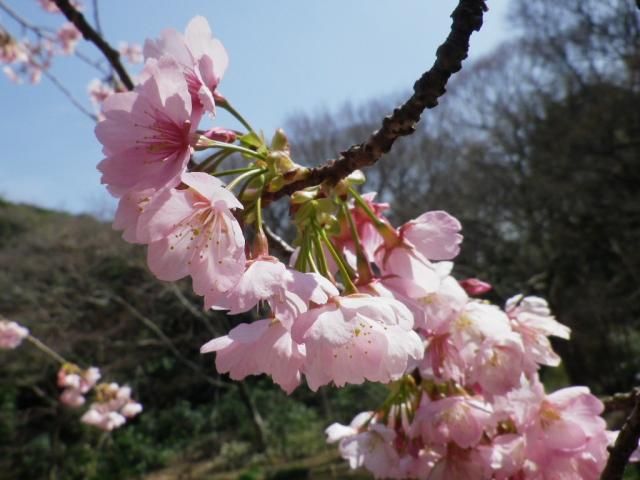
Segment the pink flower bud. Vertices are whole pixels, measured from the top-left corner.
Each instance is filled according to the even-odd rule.
[[[460,284],[467,293],[472,296],[479,296],[491,291],[493,287],[488,283],[483,281],[476,278],[467,278],[459,281]]]
[[[10,321],[0,320],[0,349],[14,349],[20,345],[23,339],[29,335],[29,330],[14,322]]]
[[[227,143],[233,143],[236,139],[236,134],[234,131],[220,127],[214,127],[201,134],[203,136],[211,140]]]

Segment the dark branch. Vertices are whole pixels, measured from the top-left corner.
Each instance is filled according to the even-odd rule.
[[[445,93],[445,87],[450,76],[461,69],[463,60],[467,57],[471,34],[481,28],[483,20],[483,14],[488,9],[484,0],[461,0],[451,16],[453,20],[450,34],[442,45],[438,48],[434,65],[415,83],[413,95],[402,105],[394,110],[392,114],[384,118],[381,128],[373,133],[365,142],[352,146],[341,154],[339,158],[330,161],[324,165],[310,169],[309,174],[303,179],[290,183],[278,191],[264,196],[266,203],[299,190],[326,181],[334,184],[355,170],[372,165],[384,154],[388,152],[399,137],[409,135],[415,131],[415,126],[425,109],[437,106],[439,97]]]
[[[120,60],[120,54],[88,23],[83,14],[73,7],[68,0],[54,0],[58,7],[68,20],[72,22],[81,33],[86,40],[94,43],[117,73],[124,86],[131,91],[135,87],[126,70]]]
[[[608,461],[601,476],[601,480],[619,480],[623,478],[625,468],[633,451],[638,447],[638,442],[640,438],[640,390],[635,389],[633,395],[635,402],[634,408],[622,427],[614,445],[610,449]]]
[[[621,411],[628,412],[632,410],[635,404],[636,396],[634,391],[630,391],[632,392],[616,393],[610,396],[600,398],[603,403],[605,407],[604,414],[610,413],[616,411]]]

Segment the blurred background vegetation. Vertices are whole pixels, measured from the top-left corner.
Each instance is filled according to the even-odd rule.
[[[628,390],[640,380],[640,11],[632,0],[513,0],[511,24],[519,33],[488,57],[467,64],[450,85],[439,107],[426,113],[415,134],[398,142],[391,153],[367,173],[368,187],[393,205],[392,220],[402,222],[430,209],[445,209],[461,220],[466,238],[456,268],[458,277],[476,276],[495,285],[491,300],[500,303],[517,292],[546,296],[559,320],[573,328],[573,339],[556,345],[563,358],[563,369],[542,373],[550,389],[569,383],[587,385],[599,395]],[[332,421],[348,422],[357,412],[377,406],[385,396],[385,386],[370,385],[340,389],[324,388],[314,395],[303,386],[287,397],[266,378],[251,378],[239,385],[216,375],[212,356],[201,357],[198,346],[247,318],[203,312],[187,281],[170,284],[155,281],[146,269],[144,249],[122,242],[107,224],[89,216],[74,216],[0,201],[0,312],[26,326],[66,357],[82,365],[99,365],[108,379],[129,384],[146,410],[131,424],[109,435],[80,425],[77,413],[59,405],[55,379],[57,368],[28,346],[0,354],[0,480],[11,479],[342,478],[348,475],[333,449],[324,445],[323,430]],[[368,135],[406,92],[394,96],[315,115],[291,117],[285,125],[297,163],[318,164]],[[267,215],[276,232],[288,233],[287,204],[279,201]]]

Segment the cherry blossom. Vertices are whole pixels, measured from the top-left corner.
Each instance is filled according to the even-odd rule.
[[[58,30],[57,34],[57,38],[58,42],[62,49],[62,53],[66,55],[72,54],[75,50],[77,43],[81,40],[82,36],[81,32],[77,29],[73,23],[67,22]]]
[[[173,281],[191,274],[194,290],[201,295],[211,295],[225,292],[235,286],[244,271],[245,259],[244,245],[245,241],[242,230],[230,209],[243,209],[242,205],[230,191],[224,188],[220,180],[205,173],[195,172],[182,175],[182,181],[187,188],[175,189],[166,189],[158,193],[145,207],[138,221],[138,239],[149,244],[147,257],[150,270],[161,280]]]
[[[144,55],[146,59],[153,58],[158,59],[165,56],[173,58],[179,65],[186,79],[192,99],[196,108],[202,107],[210,112],[215,113],[215,98],[217,88],[226,70],[228,63],[228,56],[221,42],[213,36],[207,20],[203,17],[197,16],[192,19],[187,26],[184,35],[172,29],[166,29],[158,40],[146,40],[144,47]]]
[[[298,317],[292,331],[295,340],[306,345],[307,356],[304,366],[304,371],[309,387],[314,391],[321,386],[333,382],[337,387],[349,383],[357,384],[367,380],[386,383],[401,377],[411,362],[421,360],[423,353],[423,344],[418,335],[412,330],[413,319],[408,309],[401,303],[393,299],[362,294],[341,297],[335,297],[327,304],[310,310]]]
[[[118,50],[121,56],[123,56],[129,63],[136,64],[143,63],[144,59],[142,47],[138,44],[125,42],[120,42]]]
[[[231,314],[236,314],[250,310],[261,301],[267,301],[275,317],[290,328],[297,317],[308,310],[309,301],[319,305],[327,302],[329,298],[337,296],[339,292],[333,284],[323,277],[314,273],[303,273],[288,268],[276,258],[268,256],[262,256],[248,262],[246,270],[233,288],[221,295],[205,295],[205,308],[226,309]]]
[[[291,337],[289,330],[279,321],[275,319],[265,319],[248,324],[243,323],[231,330],[227,336],[219,337],[210,341],[201,347],[201,353],[217,352],[216,359],[216,367],[219,373],[229,373],[232,379],[241,380],[249,375],[268,374],[272,376],[274,382],[280,385],[287,393],[291,393],[300,383],[301,371],[305,356],[305,347],[295,342]]]
[[[104,118],[96,127],[95,132],[103,147],[105,158],[97,167],[102,173],[102,183],[107,184],[112,194],[119,197],[130,190],[159,189],[177,184],[190,158],[192,142],[196,141],[194,134],[199,120],[199,115],[192,116],[191,103],[186,83],[175,62],[166,59],[146,63],[146,79],[131,92],[114,93],[104,101],[102,111]]]
[[[29,330],[15,322],[4,320],[0,316],[0,349],[15,349],[20,345],[23,339],[29,336]]]
[[[426,258],[433,261],[440,260],[450,260],[457,256],[459,252],[463,236],[458,233],[462,228],[460,222],[455,218],[446,212],[442,211],[430,211],[424,213],[415,219],[406,223],[399,228],[399,232],[401,237],[412,245]]]
[[[96,387],[97,393],[97,401],[91,404],[90,408],[81,416],[81,421],[86,424],[93,426],[105,431],[111,431],[125,424],[128,418],[132,418],[139,414],[142,410],[142,405],[131,399],[131,389],[127,386],[120,386],[116,383],[101,384]]]

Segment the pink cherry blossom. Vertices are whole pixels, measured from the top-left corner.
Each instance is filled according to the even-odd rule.
[[[417,297],[411,297],[418,302],[422,309],[422,315],[416,315],[416,327],[421,329],[428,335],[437,334],[441,334],[449,332],[451,323],[461,315],[469,300],[469,298],[464,290],[454,278],[450,275],[453,265],[449,262],[439,262],[434,265],[435,270],[440,278],[439,287],[436,291],[425,296],[421,296],[421,291],[413,292],[408,289],[407,294],[411,296],[417,293]],[[383,282],[387,283],[385,279]]]
[[[122,238],[131,243],[146,243],[140,239],[145,235],[140,236],[138,233],[139,220],[145,208],[149,203],[156,192],[157,191],[151,188],[140,191],[132,190],[125,193],[120,199],[115,214],[112,226],[114,230],[123,230]]]
[[[25,46],[20,42],[15,39],[7,32],[0,30],[0,63],[6,63],[8,64],[16,62],[23,62],[27,60],[27,52]]]
[[[15,349],[20,345],[23,339],[29,336],[29,330],[15,322],[12,321],[2,320],[0,316],[0,349]]]
[[[142,405],[136,402],[131,399],[131,389],[127,386],[120,386],[116,383],[101,384],[96,387],[97,393],[97,401],[92,403],[90,407],[81,418],[82,422],[96,427],[105,431],[111,431],[118,428],[126,423],[127,418],[132,418],[142,411]]]
[[[513,335],[509,319],[505,313],[496,306],[476,301],[470,301],[465,306],[462,312],[457,319],[453,322],[452,330],[460,344],[466,344],[472,342],[478,347],[485,339],[492,339],[496,340],[502,338]]]
[[[62,49],[62,53],[66,55],[72,54],[75,50],[77,44],[82,38],[81,32],[77,29],[73,23],[67,22],[58,30],[57,35],[57,40],[59,44]]]
[[[84,395],[90,391],[101,377],[100,370],[96,367],[91,367],[85,370],[81,370],[77,365],[71,364],[64,364],[58,372],[57,379],[58,386],[64,389],[60,397],[61,402],[72,407],[77,407],[82,405],[86,402]]]
[[[491,418],[491,406],[478,399],[459,396],[452,396],[430,402],[425,395],[417,412],[412,429],[416,432],[420,432],[426,442],[445,444],[452,441],[462,448],[469,448],[478,444]]]
[[[59,398],[62,403],[70,407],[75,408],[82,406],[86,401],[85,396],[77,389],[71,388],[64,389]]]
[[[60,13],[60,11],[54,0],[38,0],[40,5],[43,10],[49,13]],[[78,10],[82,10],[82,3],[77,0],[69,0],[71,5]]]
[[[301,371],[305,356],[305,347],[292,340],[290,332],[282,323],[275,319],[264,319],[249,324],[243,323],[231,330],[228,335],[213,339],[201,347],[201,353],[217,352],[216,361],[216,367],[219,373],[229,373],[232,379],[241,380],[249,375],[268,374],[272,376],[274,382],[280,385],[287,393],[291,393],[300,383]]]
[[[349,211],[352,216],[364,254],[369,261],[373,263],[376,250],[382,245],[383,239],[370,218],[361,208],[354,204],[349,207]],[[341,225],[340,233],[333,238],[337,246],[341,248],[347,259],[354,268],[356,267],[355,256],[356,251],[353,237],[347,220],[343,218]],[[386,221],[382,215],[383,212],[389,209],[389,204],[373,202],[377,192],[370,192],[362,195],[363,199],[369,207],[381,220]]]
[[[439,290],[441,278],[433,264],[409,244],[399,243],[393,246],[381,245],[376,252],[376,263],[380,268],[386,287],[410,298],[420,298],[425,297]]]
[[[105,431],[111,431],[120,427],[126,423],[126,418],[120,413],[106,409],[98,404],[94,404],[85,412],[81,418],[81,422],[95,427]]]
[[[304,371],[309,387],[314,391],[321,386],[332,382],[337,386],[342,386],[347,383],[358,384],[366,380],[386,383],[401,377],[410,363],[419,361],[423,354],[423,344],[419,336],[412,330],[413,320],[411,313],[403,304],[393,299],[362,294],[334,297],[328,304],[312,309],[298,317],[293,327],[293,338],[306,346],[307,356],[304,366]]]
[[[491,439],[491,443],[478,446],[478,450],[483,458],[484,463],[488,466],[493,473],[493,478],[497,480],[506,480],[514,478],[521,478],[515,475],[520,472],[525,462],[525,440],[523,436],[516,434],[499,435]]]
[[[104,101],[102,111],[105,118],[96,125],[95,134],[103,145],[105,158],[97,167],[102,173],[102,183],[107,184],[112,194],[119,197],[130,190],[158,189],[176,185],[189,160],[192,150],[191,145],[195,140],[195,130],[199,121],[199,115],[192,115],[191,103],[186,83],[175,62],[165,59],[147,63],[145,80],[131,92],[114,93]]]
[[[511,320],[513,330],[521,335],[525,351],[525,371],[529,374],[537,370],[539,364],[553,366],[559,365],[560,357],[554,352],[548,337],[555,336],[565,339],[569,339],[570,329],[555,320],[551,314],[546,301],[538,297],[523,297],[519,295],[508,300],[505,309]]]
[[[431,211],[424,213],[415,219],[408,222],[399,228],[399,232],[401,237],[409,242],[426,258],[430,260],[450,260],[457,256],[459,252],[463,236],[458,233],[462,228],[460,222],[454,217],[443,211]]]
[[[375,422],[370,412],[362,412],[356,416],[349,427],[338,424],[331,425],[326,431],[329,443],[339,441],[339,449],[342,457],[348,461],[352,470],[363,466],[373,474],[375,478],[402,478],[399,466],[399,457],[392,445],[395,437],[394,431],[384,425]]]
[[[142,47],[138,44],[125,42],[120,42],[118,50],[119,50],[120,55],[124,57],[129,63],[136,64],[143,63],[144,59]]]
[[[173,29],[166,29],[158,40],[146,40],[144,47],[144,54],[146,59],[153,58],[158,59],[165,56],[171,57],[179,64],[189,86],[190,93],[196,108],[203,107],[214,114],[216,90],[226,70],[228,63],[228,56],[221,42],[213,37],[208,22],[204,17],[196,16],[188,23],[184,36]]]
[[[524,350],[520,336],[512,332],[497,338],[488,338],[480,344],[477,348],[465,349],[472,356],[468,360],[469,369],[467,373],[467,380],[470,384],[477,383],[485,394],[505,394],[519,385],[524,366]]]
[[[604,408],[602,402],[592,395],[587,387],[570,387],[554,392],[543,399],[531,425],[526,431],[527,445],[527,457],[540,465],[544,465],[554,456],[570,454],[586,448],[590,439],[604,433],[606,425],[603,419],[599,416]]]
[[[245,272],[234,287],[222,295],[205,295],[205,308],[226,309],[231,314],[236,314],[250,310],[261,301],[268,301],[274,316],[290,329],[294,321],[300,314],[308,310],[308,303],[325,304],[329,298],[340,294],[334,285],[323,277],[314,273],[303,273],[288,268],[276,258],[268,256],[262,256],[248,262]]]
[[[327,436],[327,443],[336,443],[344,438],[357,434],[362,429],[371,421],[374,420],[374,412],[368,411],[360,413],[353,418],[349,426],[346,426],[338,423],[334,423],[325,429],[325,433]]]
[[[445,333],[428,337],[424,358],[419,367],[421,375],[426,378],[434,378],[438,380],[451,380],[458,383],[464,384],[467,365],[458,347],[449,333]]]
[[[16,84],[21,84],[22,82],[21,78],[19,76],[15,71],[14,69],[7,65],[6,64],[3,68],[3,72],[8,79],[12,82]]]
[[[434,466],[427,480],[489,480],[492,476],[487,472],[487,468],[480,453],[477,449],[462,449],[453,443],[449,443],[446,449],[446,452]]]
[[[244,271],[245,259],[244,245],[245,241],[242,230],[230,209],[241,209],[242,205],[230,191],[224,188],[220,180],[204,172],[184,173],[182,180],[188,189],[166,189],[156,195],[145,207],[138,221],[137,239],[149,244],[147,261],[150,269],[160,280],[174,281],[188,275],[192,277],[194,290],[201,295],[223,293],[235,286]]]
[[[116,92],[115,91],[112,86],[96,78],[90,81],[87,87],[88,94],[90,99],[94,106],[98,107],[111,95]]]

